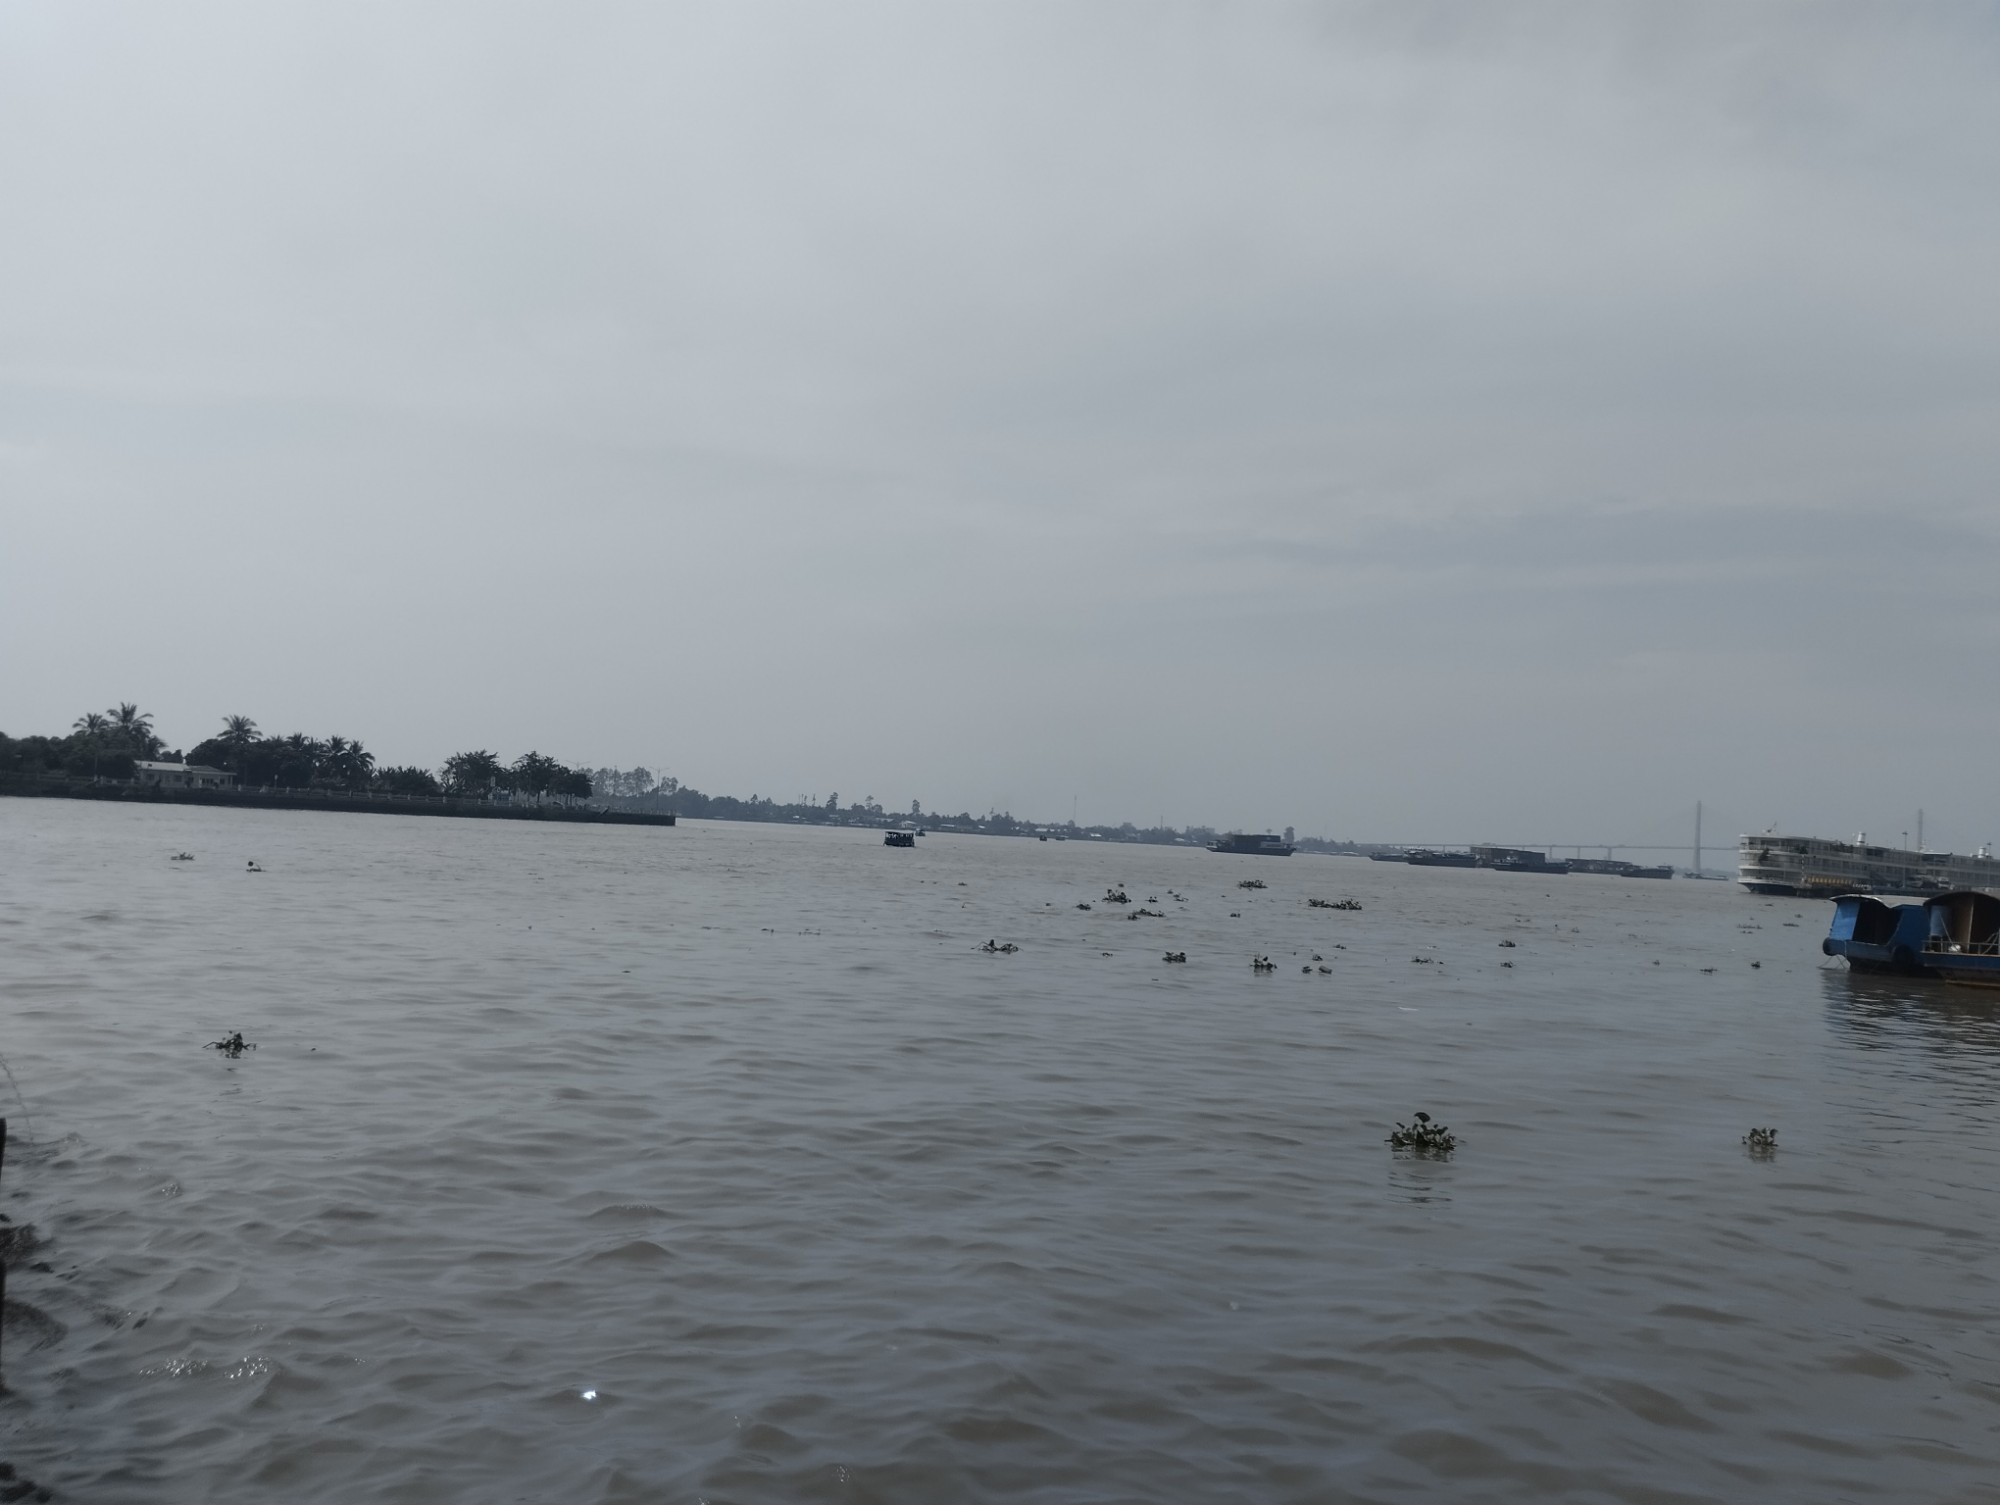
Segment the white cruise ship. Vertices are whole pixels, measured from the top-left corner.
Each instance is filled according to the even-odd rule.
[[[1982,851],[1971,855],[1906,850],[1867,844],[1865,834],[1852,843],[1767,833],[1740,837],[1739,876],[1743,886],[1755,893],[1830,897],[1846,893],[1925,895],[1965,889],[2000,888],[2000,861]]]

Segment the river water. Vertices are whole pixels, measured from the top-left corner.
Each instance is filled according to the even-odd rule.
[[[1995,1135],[2000,1023],[1984,994],[1851,978],[1818,954],[1824,907],[1749,897],[1733,885],[1423,870],[1361,861],[941,836],[895,851],[868,833],[716,824],[609,830],[342,814],[119,808],[0,799],[0,999],[11,1133],[0,1205],[45,1242],[10,1278],[0,1454],[67,1500],[120,1501],[2000,1501],[2000,1358]],[[1421,1107],[1460,1138],[1442,1163],[1391,1151],[1384,1134]],[[1751,1125],[1778,1127],[1780,1151],[1757,1159],[1740,1142]],[[232,1060],[203,1045],[237,1029],[258,1048]]]

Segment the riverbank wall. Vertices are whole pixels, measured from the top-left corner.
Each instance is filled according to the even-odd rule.
[[[201,805],[256,809],[313,810],[355,813],[590,824],[674,826],[677,817],[669,813],[622,811],[583,806],[521,804],[447,796],[356,794],[326,790],[274,789],[185,789],[77,779],[60,776],[0,778],[0,796],[82,799],[140,806]]]

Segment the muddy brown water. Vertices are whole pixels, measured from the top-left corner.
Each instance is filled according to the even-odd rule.
[[[19,1086],[0,1205],[45,1242],[11,1277],[0,1455],[73,1501],[2000,1501],[1995,1000],[1963,989],[1853,979],[1818,954],[1824,907],[1750,897],[1730,884],[1548,877],[940,835],[894,851],[870,833],[691,823],[673,830],[563,829],[310,813],[122,809],[0,800],[0,1046]],[[1444,1163],[1392,1153],[1383,1136],[1420,1107],[1451,1125],[1461,1147]],[[1744,1151],[1751,1125],[1779,1128],[1775,1157]],[[239,1030],[257,1048],[231,1060],[203,1044]]]

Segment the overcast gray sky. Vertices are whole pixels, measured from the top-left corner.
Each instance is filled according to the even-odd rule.
[[[360,736],[384,761],[431,763],[464,746],[667,769],[704,789],[1062,816],[1268,826],[1373,839],[1679,840],[1698,797],[1725,823],[1892,837],[1926,807],[1928,836],[1963,847],[1999,836],[2000,12],[1993,6],[1709,6],[1618,5],[0,5],[0,730],[51,731],[115,699],[138,699],[181,746],[242,711],[270,730]]]

